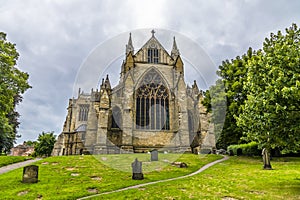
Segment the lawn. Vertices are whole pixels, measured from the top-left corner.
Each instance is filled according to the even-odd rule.
[[[237,157],[235,156],[224,162],[218,164],[206,170],[202,173],[187,179],[185,179],[152,185],[137,189],[133,189],[126,191],[101,196],[93,199],[167,199],[222,199],[226,200],[243,199],[258,199],[275,200],[279,199],[290,200],[300,200],[300,158],[275,158],[271,163],[274,169],[275,170],[262,170],[262,165],[261,158]]]
[[[34,163],[39,166],[39,182],[35,184],[25,184],[21,183],[22,175],[22,168],[0,175],[0,182],[1,194],[0,199],[74,199],[85,196],[114,190],[129,186],[147,182],[181,176],[195,171],[205,164],[221,158],[221,156],[216,155],[200,156],[202,155],[183,154],[180,158],[178,154],[159,154],[160,161],[156,162],[149,162],[150,154],[124,154],[120,155],[84,156],[72,156],[50,157]],[[130,171],[131,167],[131,162],[138,156],[139,160],[143,161],[144,175],[145,179],[140,181],[132,180]],[[175,159],[187,163],[189,168],[178,168],[170,165],[170,162]]]
[[[0,156],[0,167],[1,167],[11,164],[23,161],[25,161],[32,158],[28,157],[20,156]]]

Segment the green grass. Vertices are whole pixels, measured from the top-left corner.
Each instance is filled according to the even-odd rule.
[[[191,173],[207,163],[211,162],[220,158],[220,156],[214,155],[205,156],[189,154],[184,154],[176,160],[186,162],[189,168],[179,168],[172,166],[163,160],[172,160],[177,158],[179,154],[159,154],[160,161],[156,162],[148,162],[150,154],[124,154],[122,155],[104,155],[95,157],[93,156],[74,156],[52,157],[44,159],[35,163],[39,168],[39,182],[35,184],[25,184],[21,183],[22,175],[22,168],[0,175],[0,182],[1,194],[0,199],[35,199],[39,198],[46,199],[74,199],[92,194],[96,191],[99,193],[110,191],[142,183],[148,182],[180,176]],[[144,161],[143,166],[145,179],[140,181],[132,180],[131,175],[131,162],[138,156],[140,160]],[[116,169],[124,170],[121,171]]]
[[[177,199],[224,199],[228,198],[237,199],[258,199],[275,200],[279,199],[290,200],[300,200],[300,158],[275,158],[271,163],[274,170],[262,170],[262,165],[261,158],[235,157],[230,157],[229,160],[218,164],[213,167],[206,170],[202,173],[190,178],[147,186],[143,188],[129,190],[127,191],[105,195],[92,199]]]
[[[28,157],[20,156],[0,156],[0,167],[1,167],[11,164],[24,161],[32,158]]]

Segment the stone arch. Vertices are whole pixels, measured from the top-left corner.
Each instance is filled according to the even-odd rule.
[[[147,71],[142,77],[139,82],[137,89],[135,91],[135,99],[136,105],[135,103],[136,113],[135,117],[136,123],[136,129],[157,130],[170,130],[170,122],[169,105],[170,93],[165,81],[159,72],[153,68]]]

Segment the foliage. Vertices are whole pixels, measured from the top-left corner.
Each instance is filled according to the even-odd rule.
[[[37,141],[33,141],[29,140],[28,141],[24,141],[24,143],[28,146],[35,146],[37,143]]]
[[[17,136],[16,131],[18,127],[19,123],[17,120],[19,116],[15,109],[17,104],[21,102],[22,99],[21,95],[30,87],[28,83],[28,79],[29,75],[19,70],[16,66],[19,55],[16,50],[15,45],[11,43],[6,40],[6,34],[0,31],[0,151],[8,152],[12,148]]]
[[[49,133],[42,132],[42,134],[39,134],[37,141],[37,142],[34,147],[35,154],[38,156],[50,156],[53,149],[54,145],[56,141],[55,137],[54,132],[47,132]]]
[[[262,145],[260,146],[269,150],[276,147],[287,150],[300,150],[300,144],[300,79],[300,30],[294,23],[290,28],[286,29],[285,35],[278,31],[277,35],[272,33],[270,37],[266,39],[263,45],[263,49],[254,53],[255,55],[247,61],[248,70],[247,79],[243,87],[247,92],[247,99],[242,107],[242,112],[236,116],[237,122],[244,132],[246,141],[255,141]]]
[[[202,103],[205,108],[206,106],[207,112],[207,113],[212,111],[211,104],[211,99],[210,90],[205,90],[207,91],[203,92],[204,99],[200,102]]]
[[[235,59],[223,61],[218,70],[217,73],[221,78],[216,83],[216,85],[211,87],[208,94],[205,98],[203,102],[206,107],[212,106],[213,111],[213,118],[215,126],[217,125],[217,130],[220,129],[217,139],[217,148],[221,148],[226,149],[228,145],[233,144],[239,143],[242,135],[241,129],[237,126],[236,122],[235,115],[241,113],[241,106],[244,102],[246,98],[246,92],[243,87],[245,81],[247,76],[247,68],[246,64],[249,59],[251,59],[253,52],[251,48],[249,48],[248,52],[241,57],[236,57]],[[225,114],[225,119],[216,119],[220,117],[224,117]],[[223,103],[222,107],[219,105]],[[211,102],[211,105],[208,103]]]
[[[226,95],[224,85],[222,79],[217,79],[216,84],[210,87],[209,91],[205,92],[209,94],[210,95],[206,95],[203,101],[204,102],[206,102],[205,106],[209,109],[210,108],[206,106],[210,106],[212,115],[212,121],[214,125],[214,131],[216,140],[218,140],[220,137],[223,129],[225,117],[226,109],[227,109],[226,102]]]
[[[20,156],[0,156],[0,167],[1,167],[15,163],[25,161],[32,158],[28,157]]]
[[[140,181],[132,180],[132,172],[127,172],[119,171],[113,168],[107,167],[104,163],[100,162],[92,155],[76,156],[49,157],[35,163],[34,164],[39,166],[39,182],[36,184],[25,184],[21,183],[22,168],[0,175],[1,177],[0,181],[1,195],[1,199],[11,199],[12,196],[15,199],[33,199],[42,198],[43,200],[52,199],[73,199],[94,194],[88,191],[90,189],[98,190],[98,192],[106,192],[130,186],[153,181],[166,179],[180,176],[192,173],[197,169],[208,163],[221,158],[219,155],[209,155],[205,156],[190,154],[184,154],[176,161],[186,162],[190,166],[187,168],[179,168],[169,165],[162,168],[159,164],[154,171],[144,173],[145,179]],[[139,160],[146,160],[150,158],[150,154],[120,154],[118,155],[102,155],[98,158],[107,158],[109,161],[112,157],[119,156],[123,161],[123,157],[129,159],[128,162],[127,168],[131,168],[130,163],[134,161],[135,156],[140,156]],[[154,167],[159,163],[155,162],[144,162],[143,167],[150,165]],[[175,156],[171,154],[159,154],[159,157],[164,156],[165,159],[171,159],[167,156]],[[24,191],[24,195],[17,195]],[[72,174],[78,174],[78,176],[72,176]],[[157,162],[165,163],[162,160]]]
[[[228,146],[227,149],[228,153],[231,149],[233,151],[234,155],[237,155],[237,149],[241,149],[242,150],[242,154],[244,155],[251,156],[260,156],[261,154],[261,149],[259,149],[258,144],[255,142],[251,142],[246,144],[232,145]]]

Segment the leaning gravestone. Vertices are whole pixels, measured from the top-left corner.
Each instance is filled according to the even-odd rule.
[[[151,161],[158,161],[158,151],[155,149],[151,151]]]
[[[23,177],[22,182],[25,183],[37,183],[38,181],[38,166],[34,165],[29,165],[31,166],[27,166],[23,168]]]
[[[137,157],[134,162],[130,165],[132,165],[132,179],[135,180],[142,180],[144,179],[142,171],[142,162],[138,161]]]

